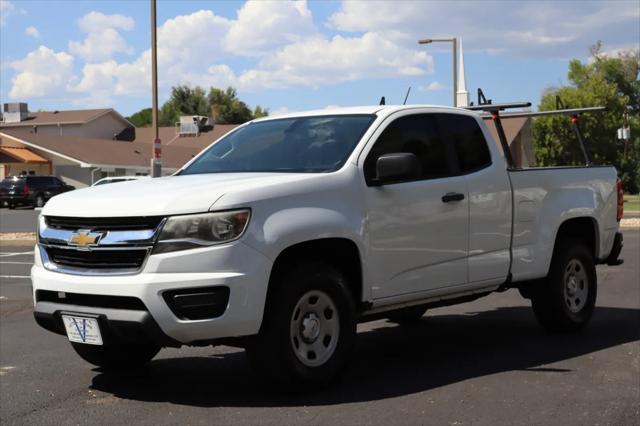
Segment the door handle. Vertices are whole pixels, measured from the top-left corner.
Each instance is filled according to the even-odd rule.
[[[450,192],[441,197],[442,201],[442,202],[447,203],[449,202],[460,201],[464,200],[465,196],[461,193]]]

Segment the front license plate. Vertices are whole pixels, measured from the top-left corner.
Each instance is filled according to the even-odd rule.
[[[98,322],[95,318],[80,317],[64,315],[62,316],[69,341],[74,342],[95,345],[102,345],[103,343],[99,327]]]

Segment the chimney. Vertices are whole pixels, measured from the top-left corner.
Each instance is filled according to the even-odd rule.
[[[3,106],[3,122],[7,124],[10,123],[18,123],[23,121],[27,119],[28,115],[28,107],[27,103],[5,103]]]
[[[458,74],[458,78],[456,92],[456,101],[458,107],[462,107],[469,106],[469,93],[466,88],[466,82],[464,66],[462,37],[460,37],[459,56]]]

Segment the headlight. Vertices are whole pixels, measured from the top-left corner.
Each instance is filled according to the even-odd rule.
[[[230,211],[168,217],[161,231],[154,249],[152,253],[163,253],[207,246],[229,242],[237,239],[244,233],[249,221],[250,209]]]

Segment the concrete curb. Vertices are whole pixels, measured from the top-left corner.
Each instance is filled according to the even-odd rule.
[[[35,245],[36,241],[35,233],[31,232],[22,232],[18,233],[0,233],[0,246],[16,246]]]
[[[36,242],[35,239],[25,239],[5,240],[1,240],[0,238],[0,247],[4,247],[25,246],[34,246]]]

